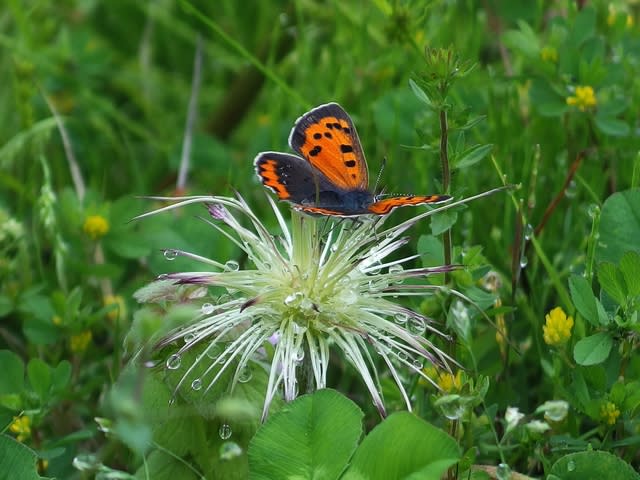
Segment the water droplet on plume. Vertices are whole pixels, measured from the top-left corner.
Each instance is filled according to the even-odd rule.
[[[199,379],[194,379],[192,383],[191,384],[191,388],[196,391],[201,389],[202,387],[202,383],[201,379],[197,378]]]
[[[164,251],[164,255],[165,259],[171,261],[176,259],[178,255],[178,251],[172,249],[168,249]]]
[[[214,305],[210,303],[204,303],[203,305],[202,303],[201,310],[202,314],[207,315],[209,315],[213,313],[214,309]]]
[[[219,431],[219,435],[222,440],[226,440],[230,438],[232,434],[232,431],[231,426],[225,423],[220,426]]]
[[[181,364],[181,356],[178,354],[173,354],[167,359],[166,363],[166,367],[171,370],[175,370],[179,368]]]
[[[238,262],[233,260],[230,260],[225,263],[225,270],[230,271],[238,271],[239,269],[239,264]]]
[[[238,377],[238,381],[241,383],[245,383],[249,382],[252,379],[253,373],[251,366],[245,365],[241,371]]]
[[[508,465],[504,463],[500,463],[496,468],[496,476],[498,480],[509,480],[511,477],[511,469]]]

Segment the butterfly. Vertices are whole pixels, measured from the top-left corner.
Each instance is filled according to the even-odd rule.
[[[271,189],[280,199],[293,203],[295,209],[309,214],[345,217],[353,217],[366,214],[385,215],[397,207],[440,203],[452,199],[447,195],[402,195],[382,197],[371,192],[368,185],[368,168],[364,153],[353,122],[345,110],[338,103],[327,103],[314,108],[297,119],[289,137],[289,145],[298,155],[276,152],[262,152],[255,157],[254,166],[262,184]]]

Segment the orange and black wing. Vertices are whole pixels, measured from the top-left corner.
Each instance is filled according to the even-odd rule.
[[[341,106],[336,103],[329,103],[317,107],[306,113],[297,120],[290,134],[289,141],[291,148],[307,160],[311,165],[317,169],[336,187],[343,190],[368,190],[368,169],[364,154],[354,125],[350,117]]]
[[[368,208],[368,213],[380,215],[385,215],[389,213],[394,209],[398,207],[409,206],[414,206],[426,204],[433,204],[442,203],[450,200],[453,197],[446,195],[436,195],[418,196],[406,195],[404,196],[396,196],[378,200],[371,204]]]
[[[321,200],[321,192],[335,190],[324,176],[303,159],[294,155],[277,152],[262,152],[256,158],[254,162],[257,174],[263,184],[274,192],[280,200],[286,200],[298,204],[316,204]]]

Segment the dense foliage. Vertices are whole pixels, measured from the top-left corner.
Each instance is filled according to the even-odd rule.
[[[7,0],[0,12],[0,119],[0,426],[0,473],[1,478],[271,478],[509,478],[510,472],[537,478],[638,478],[640,434],[640,318],[640,4],[636,1],[487,1],[259,2],[167,0]],[[206,292],[193,285],[151,283],[162,274],[204,270],[192,255],[215,260],[220,268],[251,282],[252,248],[223,234],[235,227],[220,213],[192,204],[131,222],[134,217],[172,203],[151,196],[215,195],[225,199],[238,193],[270,234],[286,236],[254,171],[253,160],[260,151],[288,151],[287,136],[295,120],[312,106],[337,101],[352,115],[368,159],[372,184],[386,157],[380,183],[388,193],[451,194],[458,201],[501,186],[514,186],[421,219],[386,262],[411,257],[405,270],[457,264],[424,277],[429,295],[392,299],[435,322],[412,331],[454,360],[414,366],[398,356],[385,366],[387,351],[328,340],[327,389],[287,389],[288,404],[278,389],[265,422],[260,417],[271,380],[266,365],[276,356],[278,337],[262,343],[259,360],[222,373],[210,392],[196,382],[216,357],[203,344],[174,357],[187,338],[166,336],[192,322],[196,304],[206,315],[234,300],[239,287],[212,282]],[[322,219],[312,224],[325,246],[350,230],[342,222]],[[370,355],[379,389],[365,386],[351,355]],[[425,206],[395,210],[383,225],[388,229],[424,212]],[[282,202],[278,207],[294,232],[299,218]],[[395,274],[391,265],[387,271],[364,270],[372,280]],[[372,299],[363,294],[363,310],[372,309]],[[384,398],[386,418],[381,418],[378,397]],[[415,415],[404,413],[407,397]],[[203,294],[215,298],[205,309]]]

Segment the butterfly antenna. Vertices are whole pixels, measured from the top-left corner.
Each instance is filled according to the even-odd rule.
[[[377,192],[378,186],[381,179],[382,174],[385,168],[387,160],[386,155],[383,159],[377,178],[375,183],[373,192],[376,197],[379,196],[374,192]]]

